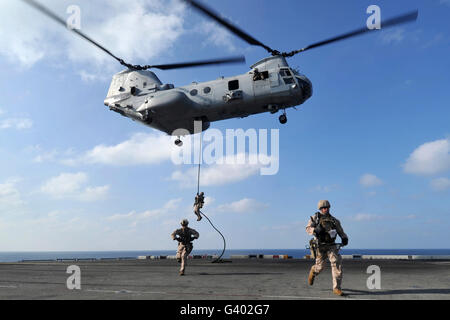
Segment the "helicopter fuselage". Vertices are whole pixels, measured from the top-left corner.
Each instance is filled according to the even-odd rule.
[[[212,122],[233,118],[240,118],[255,114],[266,112],[274,113],[280,110],[299,105],[303,103],[312,96],[312,85],[309,79],[290,68],[283,56],[273,56],[262,60],[252,66],[250,72],[233,77],[221,78],[211,81],[198,83],[194,82],[189,85],[176,88],[170,84],[163,85],[154,73],[150,71],[138,71],[129,69],[117,74],[113,78],[105,103],[110,109],[141,123],[171,135],[179,135],[179,129],[187,130],[190,135],[194,133],[194,121],[199,120],[203,122],[202,130],[207,130]]]

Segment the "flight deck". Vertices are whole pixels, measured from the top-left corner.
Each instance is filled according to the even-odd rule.
[[[178,276],[179,265],[176,260],[109,259],[100,261],[85,261],[81,260],[65,261],[41,261],[10,263],[0,263],[0,299],[66,299],[70,300],[89,299],[140,299],[163,300],[274,300],[370,299],[450,299],[450,260],[343,260],[343,289],[347,295],[343,297],[335,296],[332,292],[332,278],[329,263],[326,268],[317,278],[313,286],[307,284],[308,273],[313,261],[305,259],[232,259],[224,263],[211,263],[210,259],[189,260],[185,276]],[[367,270],[374,265],[378,266],[380,273],[380,289],[368,289],[368,279],[372,274]],[[67,279],[75,274],[66,272],[70,266],[77,266],[79,270],[79,281],[80,289],[68,289]]]

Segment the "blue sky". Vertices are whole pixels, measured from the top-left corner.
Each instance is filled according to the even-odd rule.
[[[450,2],[446,0],[414,1],[255,1],[214,1],[206,2],[256,38],[274,48],[289,51],[365,25],[367,6],[374,4],[380,5],[382,18],[419,8],[418,22],[315,49],[296,56],[287,62],[310,78],[314,87],[314,96],[297,110],[289,109],[287,125],[282,126],[275,115],[263,114],[243,119],[234,119],[211,124],[215,129],[280,129],[280,171],[274,176],[262,176],[247,166],[223,183],[213,177],[222,168],[211,165],[212,178],[203,189],[208,197],[205,211],[226,236],[229,248],[303,248],[309,239],[304,228],[320,199],[330,199],[332,213],[340,220],[350,239],[349,248],[448,248],[450,244],[450,124],[450,74]],[[115,61],[17,1],[3,1],[0,5],[0,93],[0,251],[86,250],[152,250],[174,248],[169,235],[186,216],[201,235],[195,248],[208,249],[221,248],[221,239],[205,221],[197,223],[191,209],[197,187],[187,186],[174,178],[174,172],[189,172],[193,165],[175,166],[168,157],[173,145],[164,135],[111,112],[103,104],[112,75],[122,69]],[[64,17],[67,5],[76,4],[81,8],[82,30],[131,63],[154,64],[244,54],[247,64],[156,72],[162,82],[182,86],[194,81],[204,81],[247,72],[250,65],[267,56],[263,49],[249,46],[177,1],[41,1]]]

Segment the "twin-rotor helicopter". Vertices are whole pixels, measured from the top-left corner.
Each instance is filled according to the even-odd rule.
[[[283,124],[287,123],[286,109],[301,105],[313,95],[312,83],[308,78],[289,66],[286,59],[302,52],[372,31],[365,27],[289,52],[280,52],[264,44],[221,17],[211,9],[193,0],[182,0],[202,14],[218,23],[243,40],[251,45],[263,47],[271,56],[252,65],[250,71],[240,75],[204,82],[194,82],[186,86],[175,88],[173,84],[163,84],[151,69],[165,70],[221,64],[245,62],[244,57],[235,57],[220,59],[161,65],[134,65],[127,63],[75,28],[71,30],[115,59],[128,69],[114,75],[104,103],[110,110],[168,134],[178,136],[175,144],[181,147],[180,129],[189,134],[198,133],[194,127],[195,121],[201,121],[201,131],[207,130],[212,122],[233,118],[240,118],[265,112],[276,113],[282,111],[278,121]],[[418,10],[382,22],[382,29],[417,20]],[[51,11],[34,0],[23,0],[62,25],[66,26],[66,22]]]

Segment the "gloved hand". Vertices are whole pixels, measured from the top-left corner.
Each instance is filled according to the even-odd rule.
[[[342,244],[345,246],[348,245],[348,238],[343,238],[342,240]]]

